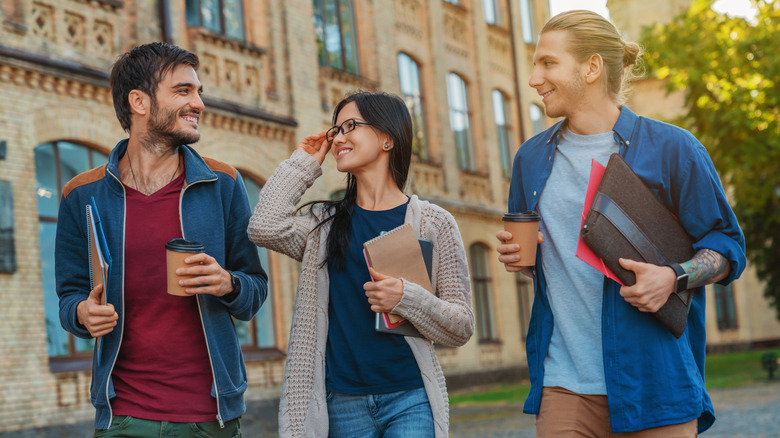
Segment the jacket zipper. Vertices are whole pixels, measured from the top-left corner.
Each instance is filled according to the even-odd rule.
[[[216,398],[217,412],[216,418],[219,423],[221,429],[224,429],[224,423],[221,415],[220,408],[219,391],[210,348],[201,306],[200,297],[196,295],[196,301],[198,305],[199,314],[201,321],[206,346],[211,370],[214,383],[215,397]],[[182,190],[179,203],[180,225],[181,225],[182,237],[186,239],[184,233],[183,224],[182,203],[185,192],[191,186],[200,182],[208,182],[215,181],[218,179],[216,178],[209,180],[196,181],[191,184],[185,186]]]
[[[121,285],[120,294],[122,305],[121,328],[120,332],[119,347],[116,353],[113,357],[109,371],[106,378],[105,392],[106,396],[106,402],[109,409],[109,423],[107,429],[111,427],[113,420],[113,412],[110,401],[109,394],[109,382],[116,362],[123,338],[124,328],[124,311],[125,307],[124,298],[124,257],[126,225],[126,191],[120,179],[113,174],[110,170],[106,171],[115,179],[116,179],[123,191],[123,223],[122,243],[123,259],[121,277],[122,281]],[[103,291],[107,298],[108,291]]]

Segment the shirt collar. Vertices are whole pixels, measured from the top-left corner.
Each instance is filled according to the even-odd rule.
[[[630,141],[638,116],[625,105],[623,105],[621,109],[619,117],[612,129],[615,134],[615,140],[619,143],[625,144],[625,146],[630,146]],[[546,142],[547,143],[553,142],[558,143],[561,134],[568,124],[568,120],[564,119],[556,124],[550,131],[550,135]]]

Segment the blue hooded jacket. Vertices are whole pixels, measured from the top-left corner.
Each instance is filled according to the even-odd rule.
[[[221,424],[241,416],[246,410],[243,395],[248,385],[246,371],[240,345],[231,317],[247,321],[256,314],[267,295],[267,277],[260,263],[256,247],[247,237],[246,231],[251,213],[243,181],[237,170],[226,164],[202,157],[188,145],[178,148],[184,162],[185,182],[179,201],[182,235],[186,239],[203,243],[207,254],[215,258],[222,267],[232,272],[240,281],[240,291],[231,301],[211,295],[198,295],[197,300],[214,378],[211,395],[216,398],[217,412],[215,420]],[[92,335],[78,322],[77,305],[88,297],[90,288],[86,209],[91,197],[95,198],[112,261],[112,265],[106,298],[114,307],[119,316],[118,324],[110,333],[102,337],[102,349],[100,366],[94,353],[92,365],[91,403],[96,407],[95,429],[109,429],[112,419],[110,400],[115,396],[111,375],[123,338],[125,207],[125,189],[119,178],[118,163],[126,151],[128,142],[127,138],[119,142],[110,154],[107,164],[78,175],[64,187],[59,211],[56,236],[55,263],[56,281],[62,327],[79,338],[90,339]]]

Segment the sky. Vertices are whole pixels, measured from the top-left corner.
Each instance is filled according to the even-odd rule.
[[[609,18],[609,13],[606,5],[608,0],[550,0],[551,17],[561,12],[574,9],[587,9],[598,13],[605,17]],[[735,16],[748,17],[752,16],[751,12],[752,8],[749,0],[718,0],[714,5],[714,10]]]

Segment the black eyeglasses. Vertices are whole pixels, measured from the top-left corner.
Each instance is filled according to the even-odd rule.
[[[341,125],[333,127],[327,131],[326,136],[328,141],[333,141],[340,131],[342,134],[346,134],[352,131],[359,125],[370,125],[369,123],[358,121],[354,119],[346,119]]]

